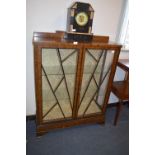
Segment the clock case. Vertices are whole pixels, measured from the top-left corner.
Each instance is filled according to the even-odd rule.
[[[76,2],[72,4],[70,8],[68,8],[67,21],[67,26],[66,39],[76,41],[83,41],[88,42],[92,40],[93,36],[92,32],[91,34],[93,21],[94,14],[94,10],[90,4],[88,3],[87,3]],[[88,17],[88,21],[86,25],[82,26],[78,25],[75,19],[76,15],[81,12],[82,12],[86,13]]]

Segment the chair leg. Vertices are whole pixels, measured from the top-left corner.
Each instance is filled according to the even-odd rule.
[[[121,100],[119,100],[119,104],[118,102],[117,107],[114,121],[114,125],[116,126],[120,115],[120,112],[122,108],[123,101]]]

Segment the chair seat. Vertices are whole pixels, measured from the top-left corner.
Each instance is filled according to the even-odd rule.
[[[112,91],[119,99],[124,100],[128,100],[129,98],[129,82],[127,81],[114,81],[112,87]]]

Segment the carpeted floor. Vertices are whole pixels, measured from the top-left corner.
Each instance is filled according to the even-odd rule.
[[[96,124],[88,125],[83,125],[69,128],[52,131],[46,134],[39,138],[35,136],[35,122],[33,121],[27,121],[27,147],[26,145],[27,151],[26,155],[128,155],[129,153],[129,116],[128,118],[129,113],[129,109],[127,105],[124,105],[124,107],[121,114],[120,119],[117,126],[113,126],[113,122],[115,111],[115,107],[111,107],[107,109],[106,118],[106,123],[103,125]]]

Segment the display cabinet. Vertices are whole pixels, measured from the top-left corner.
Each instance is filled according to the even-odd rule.
[[[34,52],[35,81],[36,103],[36,115],[37,135],[41,135],[47,132],[52,129],[68,127],[75,125],[90,123],[104,123],[105,117],[106,106],[109,98],[111,86],[116,68],[116,63],[117,63],[121,47],[122,46],[113,43],[109,43],[109,36],[93,36],[93,40],[89,43],[79,42],[73,42],[65,40],[65,33],[59,31],[55,33],[51,33],[35,32],[33,36]]]

